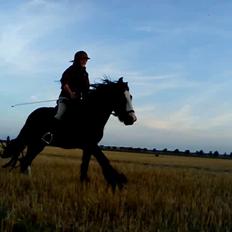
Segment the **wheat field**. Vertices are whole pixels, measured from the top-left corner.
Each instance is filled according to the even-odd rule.
[[[1,231],[121,231],[201,231],[232,231],[232,160],[213,159],[190,157],[167,156],[163,155],[157,157],[151,154],[142,154],[119,152],[104,152],[117,170],[123,172],[128,178],[128,183],[125,189],[113,193],[106,184],[98,164],[94,158],[90,161],[89,176],[91,180],[89,184],[81,185],[79,178],[81,155],[81,150],[65,150],[57,148],[48,147],[33,161],[31,177],[20,174],[18,170],[9,171],[4,169],[0,169],[0,213]],[[0,160],[1,165],[7,160]]]

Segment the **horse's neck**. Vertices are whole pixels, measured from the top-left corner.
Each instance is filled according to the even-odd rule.
[[[110,99],[111,99],[111,96],[101,96],[103,95],[97,96],[96,94],[96,97],[92,97],[90,103],[89,101],[87,105],[88,109],[87,111],[91,112],[93,118],[95,118],[99,123],[100,124],[106,124],[111,114],[113,109],[112,106]]]

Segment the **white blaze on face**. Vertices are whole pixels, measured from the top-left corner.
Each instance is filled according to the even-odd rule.
[[[132,101],[130,93],[127,89],[124,93],[127,101],[126,106],[126,111],[130,113],[129,114],[132,118],[133,116],[134,121],[138,120],[137,119],[135,115],[134,110],[132,105]]]

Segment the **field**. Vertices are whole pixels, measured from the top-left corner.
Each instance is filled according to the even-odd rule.
[[[123,153],[117,152],[104,152],[117,170],[121,171],[127,176],[129,181],[127,187],[121,191],[117,190],[114,194],[107,186],[97,162],[92,158],[89,169],[90,184],[81,185],[79,178],[81,155],[81,150],[65,150],[47,147],[35,160],[32,167],[32,176],[30,177],[19,174],[19,170],[8,171],[0,168],[0,213],[1,231],[134,231],[216,231],[232,231],[232,160],[213,159],[190,157],[167,156],[163,155],[158,157],[150,154]],[[1,165],[7,160],[0,160]]]

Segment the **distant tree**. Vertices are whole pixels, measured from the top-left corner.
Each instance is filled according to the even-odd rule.
[[[211,150],[208,154],[209,156],[213,156],[213,152]]]
[[[199,153],[200,156],[203,156],[204,154],[203,150],[200,150]]]
[[[164,150],[163,148],[163,152],[167,152],[168,151],[166,147]]]
[[[141,152],[142,150],[142,148],[136,148],[137,152]]]
[[[175,153],[179,153],[179,149],[175,149],[174,152]]]
[[[213,156],[218,157],[219,156],[219,152],[217,151],[216,150],[213,154]]]
[[[232,157],[232,151],[230,154],[230,157]]]
[[[153,148],[153,152],[156,152],[158,150],[155,148]]]
[[[190,150],[185,150],[185,154],[189,154],[188,155],[190,154]]]

